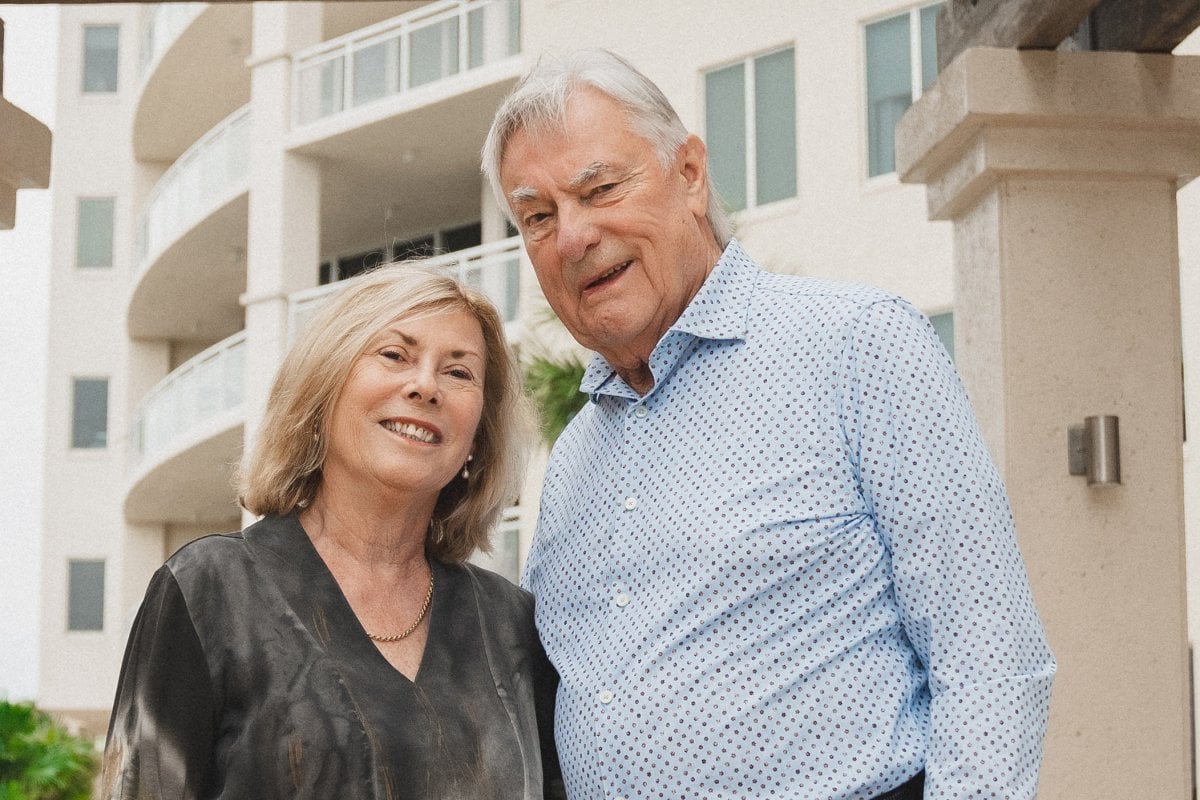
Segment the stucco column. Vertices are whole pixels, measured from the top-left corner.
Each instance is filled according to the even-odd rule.
[[[962,53],[903,119],[897,130],[897,160],[903,181],[926,184],[930,218],[954,221],[956,346],[958,365],[1010,494],[1021,547],[1060,672],[1055,684],[1039,798],[1123,797],[1191,798],[1190,737],[1183,524],[1181,364],[1176,189],[1200,170],[1200,58],[979,48]],[[1099,489],[1068,473],[1067,427],[1101,413],[1119,416],[1122,485]]]
[[[252,141],[248,221],[247,288],[242,300],[246,310],[246,453],[253,444],[273,377],[287,347],[288,294],[316,285],[320,254],[320,165],[308,158],[286,152],[285,145],[291,126],[291,54],[298,49],[321,41],[322,4],[301,2],[254,3],[251,67]]]

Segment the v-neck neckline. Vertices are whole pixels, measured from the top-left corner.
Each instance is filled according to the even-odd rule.
[[[433,595],[428,614],[428,630],[415,675],[411,678],[393,666],[369,637],[332,572],[318,551],[296,514],[283,517],[268,517],[247,528],[244,535],[248,542],[265,548],[282,561],[281,569],[295,573],[301,580],[293,582],[281,581],[278,586],[287,594],[290,605],[298,611],[304,610],[300,620],[312,636],[332,658],[347,665],[371,663],[393,674],[409,687],[417,687],[430,661],[431,647],[436,649],[441,641],[440,630],[450,568],[431,558],[428,562],[434,579]]]

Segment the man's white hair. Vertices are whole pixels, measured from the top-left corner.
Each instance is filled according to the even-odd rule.
[[[609,51],[597,48],[576,51],[562,56],[544,55],[506,98],[497,112],[482,149],[482,170],[500,207],[512,222],[511,210],[500,181],[500,170],[506,146],[513,135],[520,131],[535,133],[565,130],[567,107],[573,91],[580,88],[592,88],[612,98],[624,110],[629,127],[649,143],[664,169],[672,167],[679,148],[687,140],[688,132],[670,103],[658,87],[624,59]],[[732,225],[709,181],[706,217],[719,246],[723,249],[732,236]]]

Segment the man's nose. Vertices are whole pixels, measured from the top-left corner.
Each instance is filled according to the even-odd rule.
[[[585,207],[560,209],[557,222],[556,241],[560,259],[569,264],[583,259],[590,247],[599,241],[599,229],[596,224],[593,211]]]

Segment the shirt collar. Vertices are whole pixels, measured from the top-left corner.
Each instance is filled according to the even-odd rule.
[[[758,268],[735,239],[731,239],[714,268],[684,311],[660,341],[659,346],[674,332],[685,333],[700,338],[719,340],[733,340],[745,338],[750,299],[757,277]],[[616,376],[614,368],[599,353],[594,353],[585,371],[580,387],[581,392],[594,394]]]

